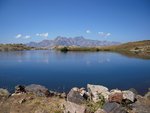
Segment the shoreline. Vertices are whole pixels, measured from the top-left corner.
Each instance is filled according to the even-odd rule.
[[[62,92],[63,93],[52,91],[43,86],[35,84],[31,84],[31,85],[24,86],[20,85],[16,86],[14,91],[13,93],[9,93],[9,91],[5,89],[0,88],[0,113],[5,110],[14,113],[67,113],[98,113],[110,113],[108,112],[114,113],[118,112],[119,113],[141,113],[144,109],[144,113],[148,113],[150,109],[150,87],[148,92],[143,96],[139,95],[135,89],[124,90],[114,89],[110,89],[110,91],[107,87],[100,85],[87,84],[87,88],[83,88],[83,87],[79,88],[75,87],[71,88],[69,92],[68,93]],[[7,108],[11,108],[12,109],[7,109]],[[31,110],[31,106],[33,107]]]

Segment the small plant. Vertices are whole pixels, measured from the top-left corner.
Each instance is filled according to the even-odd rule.
[[[99,101],[97,102],[96,103],[91,100],[88,100],[86,104],[89,111],[92,112],[96,112],[94,111],[98,110],[98,108],[102,108],[103,104],[104,106],[105,101],[104,96],[100,94],[98,94],[99,98]]]

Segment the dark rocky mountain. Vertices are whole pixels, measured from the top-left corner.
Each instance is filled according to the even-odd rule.
[[[81,36],[80,37],[68,38],[59,36],[57,37],[53,40],[44,40],[40,42],[36,43],[38,42],[31,42],[25,45],[35,47],[40,47],[51,48],[55,46],[77,46],[86,47],[101,46],[117,45],[121,43],[117,42],[105,41],[94,40],[88,39],[85,39],[85,38]]]

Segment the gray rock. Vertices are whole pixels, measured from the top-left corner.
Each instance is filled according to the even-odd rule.
[[[108,113],[127,113],[124,107],[123,107],[119,104],[114,102],[110,103],[108,102],[104,104],[103,109]]]
[[[146,98],[150,100],[150,91],[148,92],[143,96]]]
[[[135,94],[131,91],[127,90],[126,91],[122,91],[123,95],[123,99],[127,99],[131,101],[132,102],[134,102],[135,98]]]
[[[88,84],[87,87],[89,94],[90,92],[91,98],[94,102],[97,102],[101,99],[99,99],[99,94],[103,95],[106,101],[107,99],[108,101],[108,97],[110,93],[108,90],[109,89],[101,85],[94,85]]]
[[[63,93],[61,93],[60,98],[66,98],[67,96],[65,92]]]
[[[74,103],[78,104],[82,104],[85,103],[86,99],[81,95],[78,88],[72,88],[68,94],[67,96],[67,100]]]
[[[10,94],[8,90],[6,89],[4,89],[0,88],[0,97],[8,97]]]
[[[131,91],[136,95],[138,95],[138,91],[136,89],[132,88],[130,88],[129,91]]]
[[[26,92],[31,93],[33,93],[37,95],[38,96],[46,96],[46,97],[50,96],[50,93],[48,89],[43,86],[34,84],[32,84],[30,85],[25,87]]]

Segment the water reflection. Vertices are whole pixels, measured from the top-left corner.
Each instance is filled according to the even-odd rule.
[[[141,92],[146,91],[149,86],[150,82],[150,69],[149,71],[150,64],[150,60],[145,60],[130,58],[123,56],[119,54],[107,52],[72,52],[62,53],[57,51],[43,50],[36,51],[26,51],[4,52],[0,52],[0,87],[7,87],[14,88],[15,85],[20,84],[30,84],[35,83],[44,85],[50,89],[57,90],[70,90],[71,87],[77,86],[86,87],[86,83],[100,84],[104,85],[110,88],[114,88],[125,89],[133,87]]]

